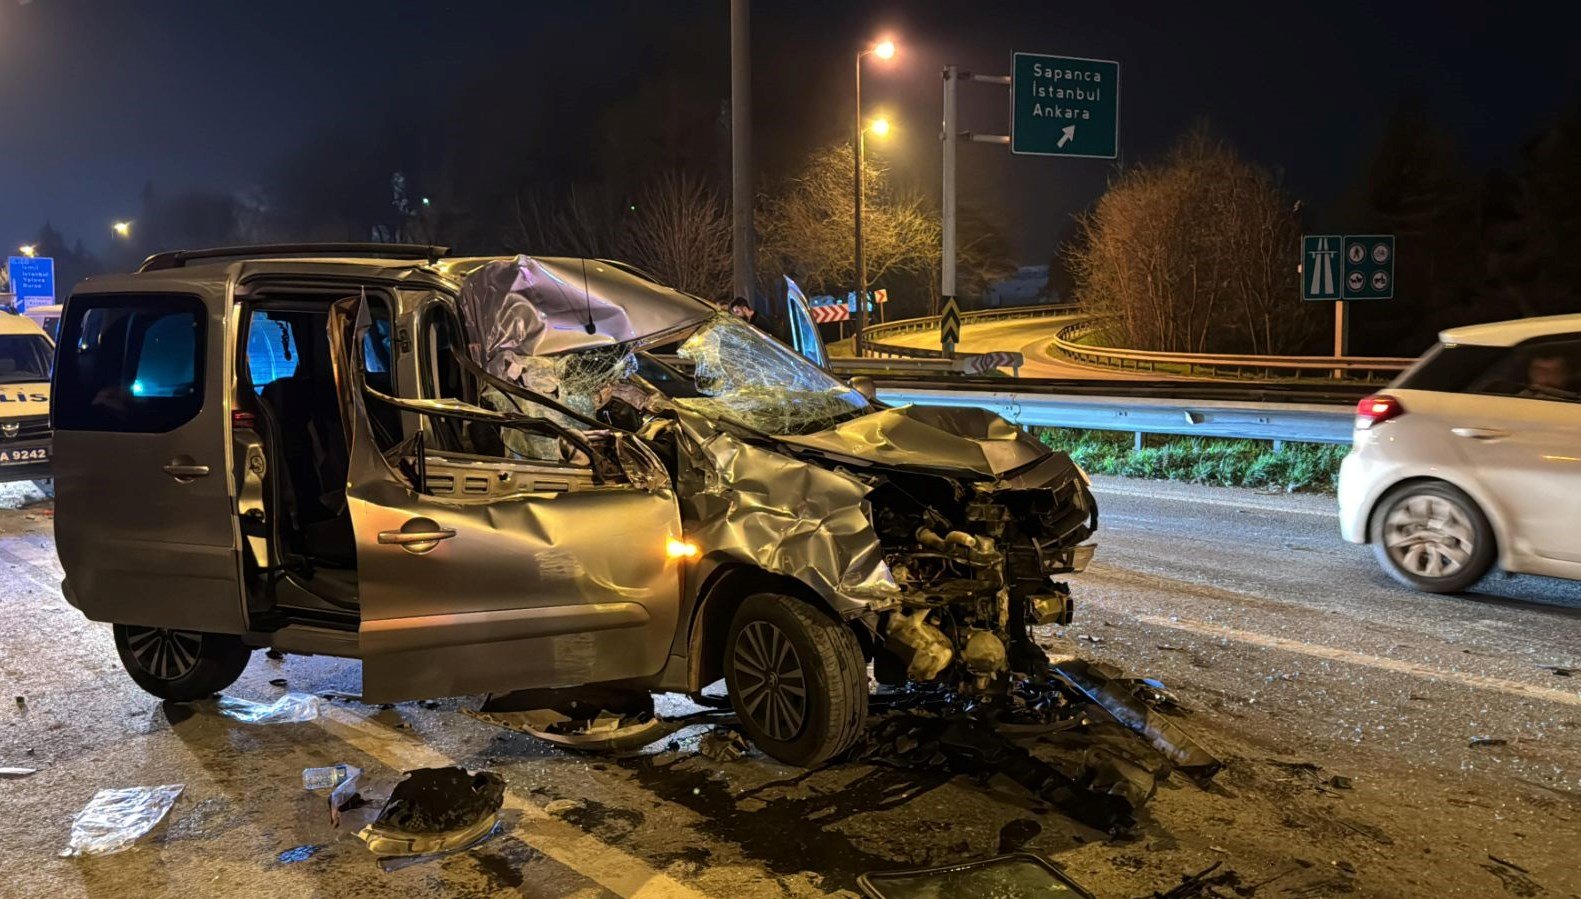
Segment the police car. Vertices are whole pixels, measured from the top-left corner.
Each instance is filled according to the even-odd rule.
[[[51,433],[49,415],[50,381],[55,345],[36,322],[20,314],[0,312],[0,482],[51,478]]]

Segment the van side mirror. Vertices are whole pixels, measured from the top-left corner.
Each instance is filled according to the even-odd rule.
[[[865,375],[857,375],[850,378],[849,383],[850,387],[870,402],[876,401],[876,387],[872,378]]]

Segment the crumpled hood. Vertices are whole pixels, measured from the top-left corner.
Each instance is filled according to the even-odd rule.
[[[853,462],[924,471],[970,473],[993,479],[1050,455],[1051,451],[1018,427],[984,409],[910,405],[881,410],[806,436],[783,436],[776,439],[784,443]]]

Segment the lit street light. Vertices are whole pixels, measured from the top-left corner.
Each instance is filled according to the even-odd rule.
[[[861,100],[861,75],[863,58],[870,54],[886,60],[894,57],[896,50],[894,42],[888,39],[858,52],[855,59],[854,194],[854,232],[857,318],[853,342],[854,354],[858,357],[864,356],[865,334],[867,319],[865,256],[862,233],[864,147],[864,130]],[[876,135],[883,136],[889,132],[888,119],[879,118],[870,125]]]
[[[890,124],[887,118],[880,117],[873,120],[870,124],[868,129],[877,136],[882,137],[887,136],[890,131]]]
[[[124,238],[129,238],[132,224],[130,221],[117,221],[112,226],[112,230],[115,235]]]
[[[37,249],[35,244],[22,244],[18,249],[23,256],[31,258],[36,256]]]

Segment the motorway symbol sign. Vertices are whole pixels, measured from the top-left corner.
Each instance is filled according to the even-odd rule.
[[[953,353],[955,346],[960,342],[961,326],[961,314],[954,297],[947,299],[940,318],[941,338],[941,343],[946,353]]]
[[[47,257],[10,256],[8,260],[8,274],[11,285],[11,292],[16,296],[18,309],[24,309],[30,305],[45,305],[55,302],[53,258]]]
[[[1304,235],[1303,240],[1302,300],[1319,301],[1339,300],[1341,296],[1341,278],[1339,256],[1343,240],[1342,235]]]
[[[1393,235],[1304,235],[1302,239],[1302,264],[1301,273],[1302,299],[1310,301],[1364,300],[1391,299],[1393,295],[1394,257],[1395,251]]]
[[[1114,159],[1118,154],[1119,94],[1119,63],[1113,61],[1017,52],[1013,54],[1012,80],[1011,151],[1018,154]]]

